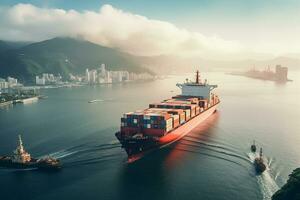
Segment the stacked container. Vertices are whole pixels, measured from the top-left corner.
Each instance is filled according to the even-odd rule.
[[[121,119],[121,132],[126,135],[131,136],[138,133],[142,133],[146,135],[160,137],[164,135],[202,112],[206,109],[208,105],[207,100],[203,100],[202,98],[191,97],[177,96],[171,99],[167,99],[160,103],[154,103],[149,105],[149,109],[134,112],[126,113]],[[212,98],[212,102],[218,102],[218,97],[214,95]]]

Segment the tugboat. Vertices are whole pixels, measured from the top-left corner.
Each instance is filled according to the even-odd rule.
[[[4,167],[11,168],[20,169],[37,168],[43,170],[56,170],[61,168],[61,165],[59,160],[51,157],[50,156],[43,158],[39,159],[33,158],[31,156],[24,148],[22,140],[21,135],[19,135],[19,144],[14,152],[12,156],[0,156],[0,167]]]
[[[252,152],[256,152],[256,148],[255,141],[254,139],[252,146],[251,144],[251,150]]]
[[[264,163],[263,157],[262,148],[260,148],[260,152],[259,157],[255,158],[254,163],[256,171],[256,172],[260,174],[266,170],[266,165]]]

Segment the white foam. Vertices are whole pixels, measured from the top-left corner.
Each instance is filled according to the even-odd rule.
[[[275,180],[276,180],[280,173],[276,173],[278,174],[273,178],[270,172],[271,171],[270,166],[271,162],[272,164],[272,159],[269,160],[271,161],[267,162],[268,164],[266,171],[264,171],[261,175],[257,176],[257,180],[263,196],[263,200],[269,200],[273,197],[272,196],[279,188]],[[257,153],[249,153],[248,155],[252,163],[255,159],[258,155]]]
[[[63,158],[78,152],[79,151],[72,151],[63,150],[49,154],[49,156],[56,158],[56,159]]]

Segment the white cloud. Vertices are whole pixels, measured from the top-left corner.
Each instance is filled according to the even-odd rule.
[[[43,8],[36,7],[30,4],[18,4],[7,9],[0,10],[0,38],[7,40],[17,40],[38,41],[54,37],[61,36],[82,37],[87,40],[103,45],[116,48],[129,53],[137,55],[155,55],[166,54],[189,55],[199,55],[205,57],[213,58],[217,56],[226,56],[238,53],[243,49],[238,42],[232,41],[228,41],[216,36],[209,37],[202,34],[181,29],[170,23],[162,21],[149,19],[143,16],[137,15],[117,9],[109,5],[105,5],[100,8],[99,12],[89,11],[78,12],[74,10],[70,10]]]

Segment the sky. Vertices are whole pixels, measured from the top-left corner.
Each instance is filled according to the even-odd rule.
[[[198,56],[211,58],[230,59],[235,57],[246,58],[256,58],[268,56],[293,55],[300,55],[300,1],[296,0],[226,0],[194,0],[176,1],[166,0],[162,1],[136,0],[115,0],[111,1],[89,0],[29,0],[25,1],[11,0],[0,0],[0,39],[9,40],[30,40],[35,41],[47,39],[57,36],[63,36],[80,37],[99,44],[119,49],[132,54],[147,56],[166,54],[171,54],[187,56]]]

